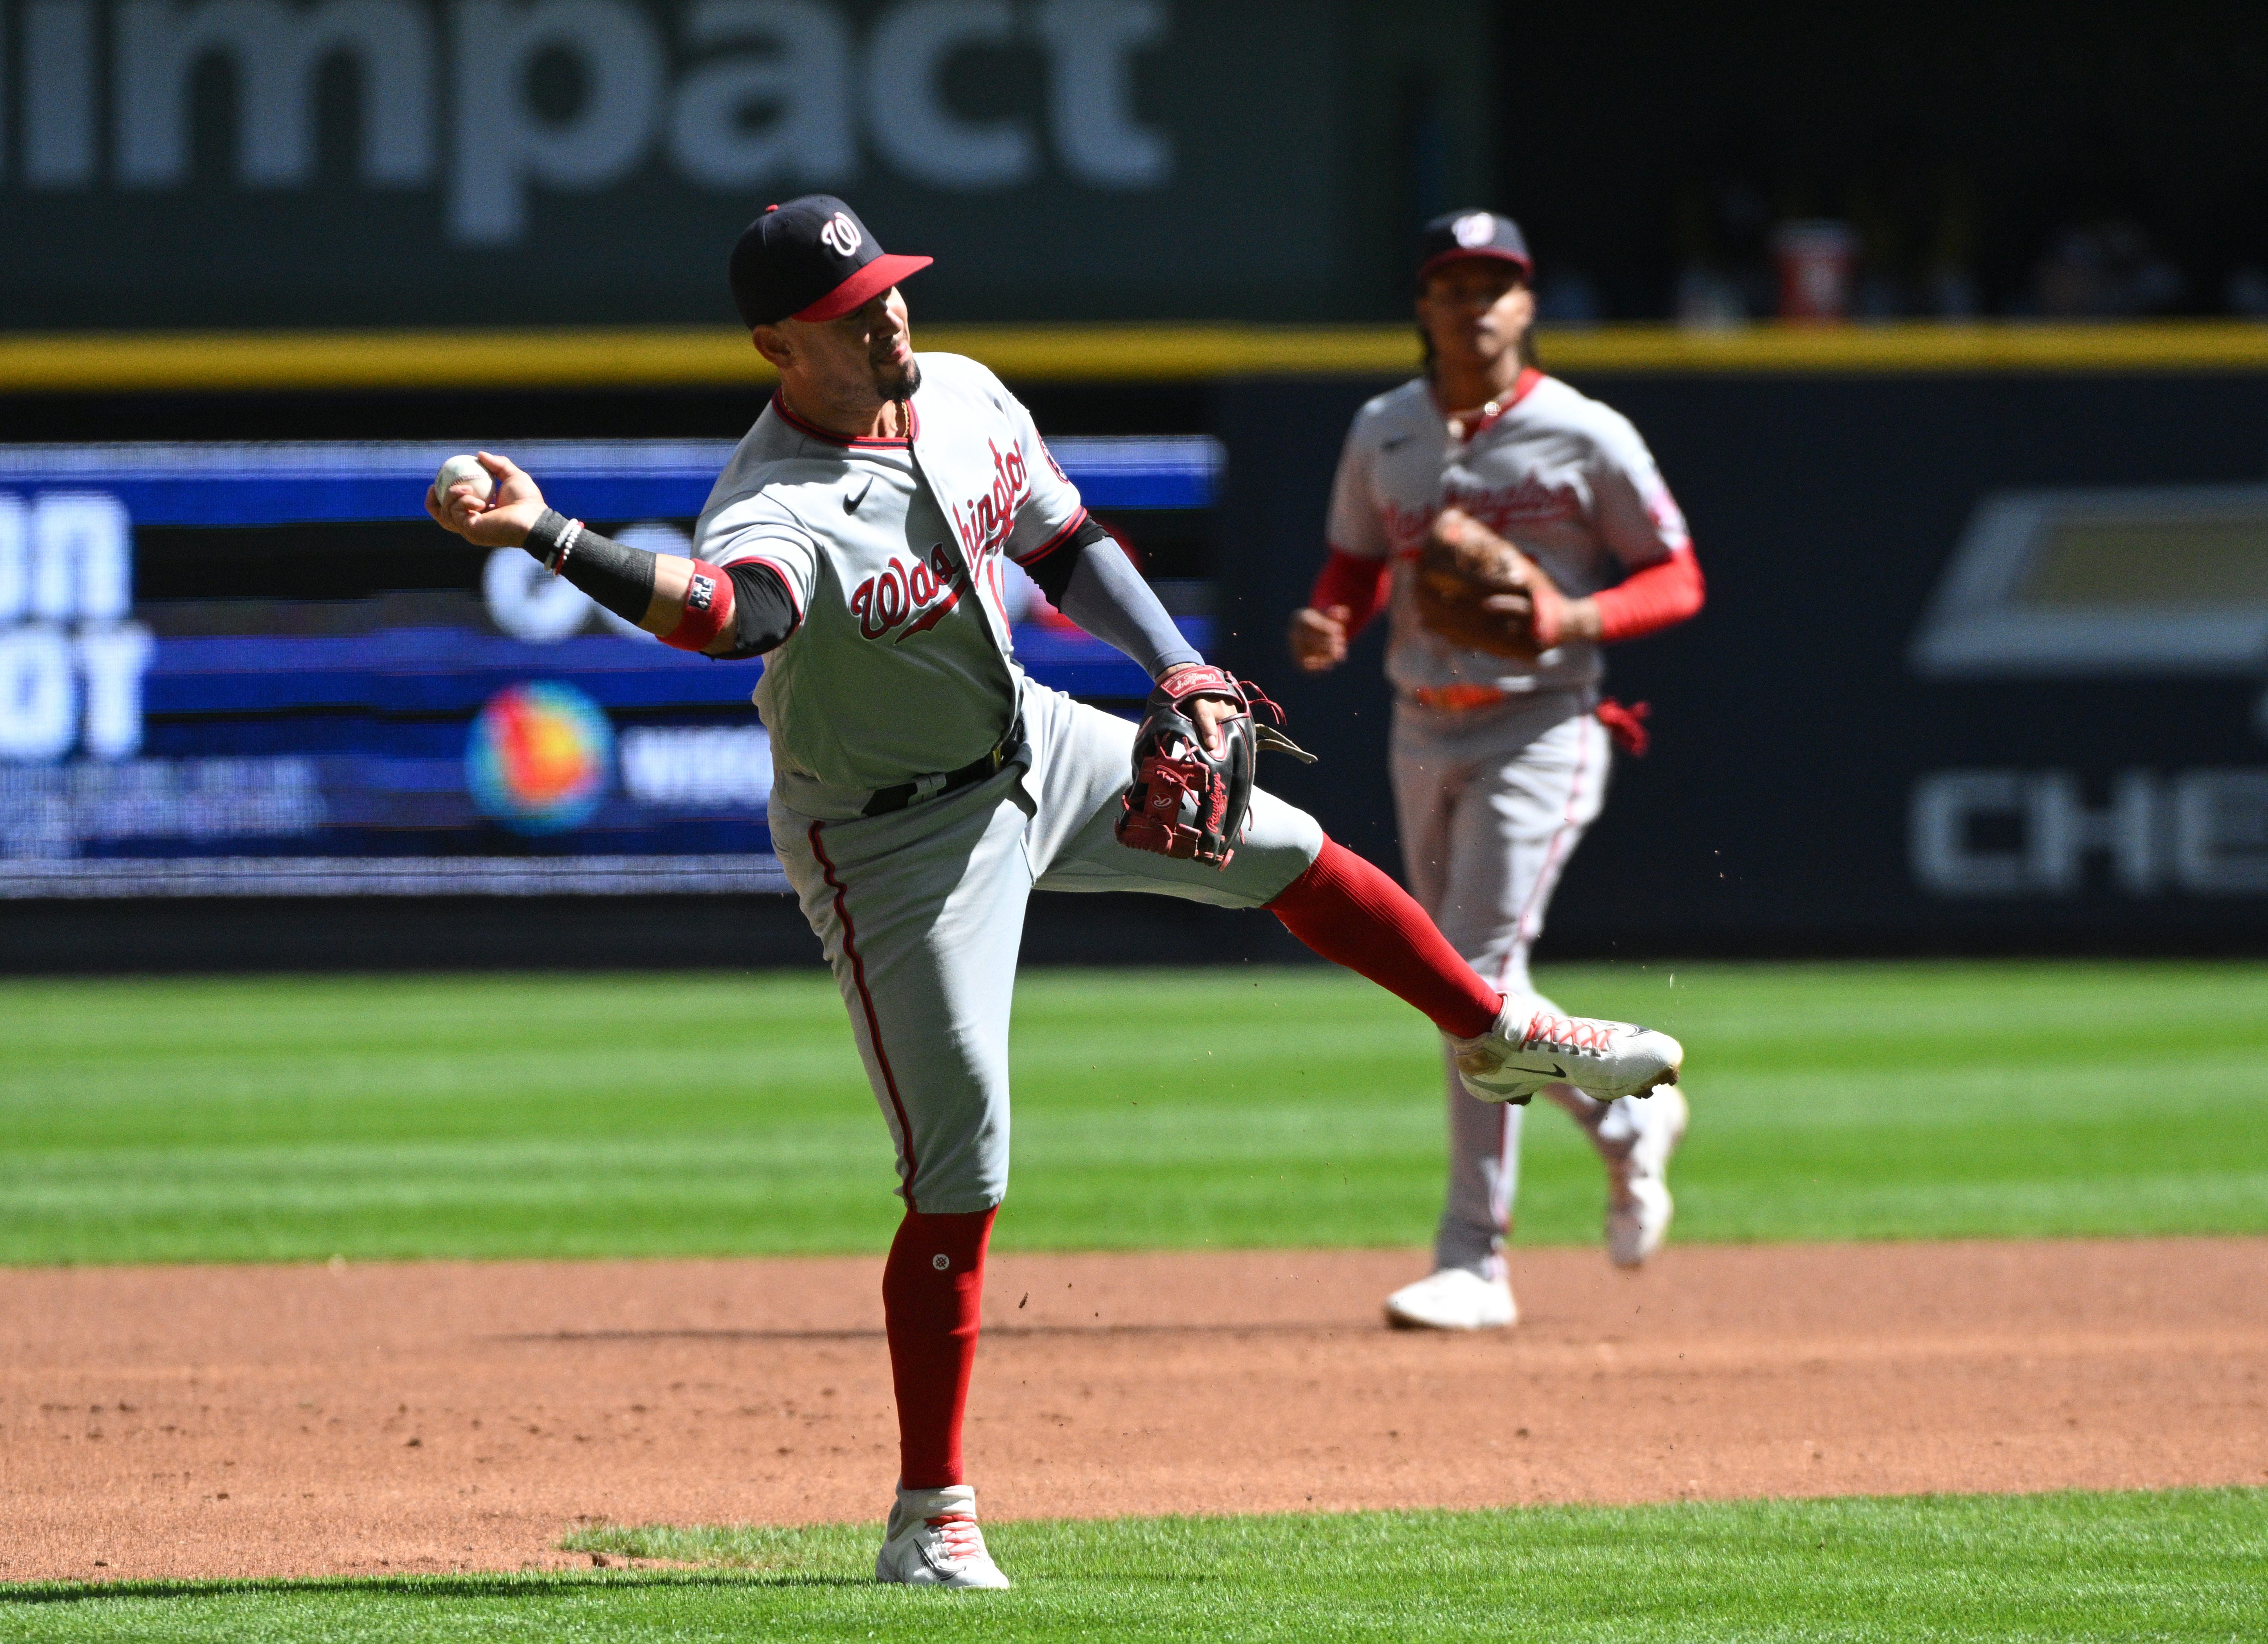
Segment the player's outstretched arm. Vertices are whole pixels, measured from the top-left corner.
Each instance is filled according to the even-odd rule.
[[[1080,627],[1124,652],[1160,684],[1187,668],[1204,667],[1201,654],[1189,645],[1140,573],[1100,522],[1088,519],[1059,548],[1023,565],[1049,601]],[[1224,746],[1221,725],[1245,710],[1241,697],[1207,695],[1189,698],[1189,715],[1208,749],[1218,751]]]
[[[1052,603],[1079,627],[1123,652],[1155,681],[1174,669],[1202,661],[1143,577],[1101,523],[1088,517],[1061,544],[1042,555],[1018,562]]]
[[[520,547],[607,608],[678,648],[719,657],[749,657],[777,647],[798,624],[793,601],[776,573],[761,565],[735,566],[727,572],[681,556],[657,554],[613,541],[549,507],[533,479],[507,459],[482,452],[477,458],[494,488],[485,498],[478,480],[465,478],[428,488],[426,510],[442,527],[482,547]]]

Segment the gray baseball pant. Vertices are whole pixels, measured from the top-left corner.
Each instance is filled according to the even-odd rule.
[[[1245,835],[1226,870],[1129,849],[1113,833],[1130,772],[1135,726],[1026,680],[1022,704],[1032,764],[882,816],[821,822],[799,815],[775,796],[770,810],[774,845],[837,980],[872,1086],[897,1150],[900,1191],[912,1210],[966,1214],[998,1205],[1007,1189],[1010,1133],[1008,1029],[1026,903],[1032,890],[1147,891],[1241,909],[1264,906],[1310,866],[1322,846],[1322,829],[1307,814],[1256,789]]]
[[[1477,973],[1506,994],[1557,1011],[1533,986],[1528,964],[1552,892],[1576,845],[1602,809],[1610,767],[1611,742],[1584,696],[1557,692],[1462,712],[1425,709],[1405,699],[1397,704],[1392,735],[1391,768],[1407,879],[1412,895]],[[1436,1242],[1436,1265],[1500,1275],[1503,1243],[1515,1199],[1523,1107],[1476,1101],[1464,1092],[1445,1056],[1449,1149],[1447,1194]],[[1594,1137],[1609,1108],[1568,1085],[1545,1088]]]

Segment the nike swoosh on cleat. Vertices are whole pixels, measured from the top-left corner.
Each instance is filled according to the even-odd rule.
[[[845,496],[843,502],[843,508],[846,514],[855,513],[870,490],[873,483],[873,476],[869,477],[855,496]]]

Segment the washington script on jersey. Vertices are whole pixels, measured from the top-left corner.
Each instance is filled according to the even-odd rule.
[[[914,616],[894,643],[928,630],[957,604],[961,594],[968,586],[969,571],[952,564],[943,542],[932,548],[926,560],[916,556],[909,566],[894,557],[884,571],[862,581],[850,596],[850,608],[858,620],[860,635],[869,640],[880,639]],[[990,575],[996,606],[1001,603],[997,557],[976,573],[980,578]],[[977,550],[972,550],[972,564],[979,563]]]
[[[909,617],[917,616],[894,643],[928,630],[957,604],[961,593],[972,585],[989,588],[1005,622],[1005,598],[998,557],[1014,526],[1020,507],[1030,496],[1028,468],[1020,448],[1012,442],[1005,455],[997,440],[987,440],[995,475],[991,490],[951,507],[951,518],[967,555],[967,568],[955,567],[941,542],[907,566],[894,557],[887,568],[860,583],[850,599],[850,610],[858,616],[862,638],[878,640]],[[1057,479],[1069,484],[1050,454],[1046,459]],[[1043,544],[1029,557],[1036,557],[1052,544]]]
[[[1518,527],[1578,519],[1582,512],[1582,499],[1574,484],[1546,485],[1530,474],[1512,487],[1493,489],[1469,483],[1451,482],[1443,486],[1440,507],[1455,507],[1502,535]],[[1389,499],[1381,510],[1381,519],[1397,553],[1413,554],[1422,547],[1440,511],[1434,507],[1406,508]]]
[[[995,476],[991,490],[953,508],[952,516],[961,540],[973,560],[1002,544],[1013,526],[1019,506],[1029,494],[1028,471],[1020,450],[1012,444],[1004,456],[997,441],[988,440]],[[1058,479],[1063,479],[1062,469],[1049,457],[1049,466]]]

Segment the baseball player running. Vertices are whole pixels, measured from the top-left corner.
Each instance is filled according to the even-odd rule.
[[[1314,820],[1250,785],[1256,750],[1283,740],[1252,715],[1266,700],[1201,660],[1053,462],[1025,409],[976,361],[912,350],[900,283],[930,259],[885,254],[846,204],[816,195],[771,208],[742,234],[730,262],[734,300],[780,387],[718,480],[696,527],[693,558],[650,553],[612,541],[548,507],[534,479],[501,456],[480,455],[496,490],[452,479],[427,497],[436,520],[479,545],[520,545],[595,600],[675,646],[718,658],[766,658],[754,700],[770,734],[777,775],[770,816],[776,848],[837,979],[857,1044],[893,1143],[906,1213],[885,1265],[882,1291],[901,1438],[900,1478],[876,1567],[878,1580],[961,1588],[1005,1587],[978,1527],[961,1442],[989,1233],[1006,1188],[1009,1159],[1008,1022],[1025,904],[1032,890],[1143,890],[1271,911],[1314,950],[1387,986],[1435,1022],[1475,1099],[1505,1102],[1563,1078],[1610,1098],[1674,1080],[1682,1052],[1668,1036],[1625,1024],[1561,1018],[1482,980],[1392,880],[1324,837]],[[1059,609],[1143,665],[1156,686],[1139,728],[1035,683],[1017,666],[1002,604],[1002,559],[1024,567]]]
[[[1644,442],[1625,417],[1536,369],[1529,344],[1532,262],[1519,226],[1505,216],[1473,210],[1437,217],[1421,234],[1416,311],[1427,356],[1426,374],[1365,404],[1349,431],[1330,499],[1328,561],[1289,631],[1293,658],[1310,671],[1343,662],[1350,638],[1383,606],[1390,612],[1387,671],[1396,694],[1390,766],[1410,888],[1461,955],[1526,1011],[1557,1013],[1532,986],[1528,962],[1554,885],[1602,802],[1610,757],[1607,719],[1637,748],[1643,730],[1628,712],[1600,703],[1601,646],[1683,622],[1701,608],[1704,586],[1682,516]],[[1502,1251],[1516,1189],[1521,1108],[1474,1100],[1452,1071],[1447,1086],[1450,1168],[1432,1272],[1387,1298],[1388,1320],[1399,1327],[1473,1330],[1512,1325],[1517,1316]],[[1609,1176],[1604,1235],[1614,1263],[1636,1267],[1660,1245],[1673,1213],[1665,1169],[1686,1128],[1688,1106],[1677,1088],[1607,1102],[1572,1081],[1543,1087],[1591,1138]]]

